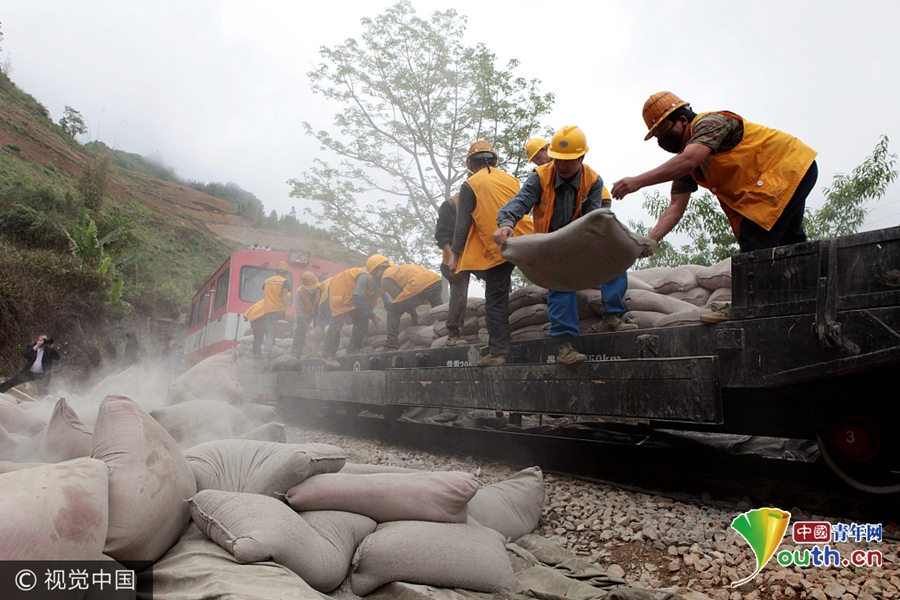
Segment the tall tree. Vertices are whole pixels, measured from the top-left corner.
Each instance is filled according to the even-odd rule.
[[[402,262],[434,264],[438,255],[432,242],[437,209],[442,201],[456,193],[466,173],[465,158],[468,145],[481,137],[492,142],[500,155],[500,166],[516,174],[527,165],[521,146],[526,138],[539,130],[539,118],[549,112],[555,98],[539,92],[539,81],[513,75],[519,61],[513,60],[498,68],[498,58],[482,44],[467,48],[462,42],[467,18],[452,10],[434,12],[428,20],[417,17],[411,3],[404,0],[373,19],[363,18],[361,42],[349,38],[343,45],[319,50],[324,62],[309,74],[314,91],[345,106],[334,118],[337,134],[317,130],[305,122],[306,131],[338,158],[336,167],[321,159],[298,179],[289,179],[292,197],[314,200],[315,208],[306,210],[329,227],[334,239],[365,254],[380,252]]]

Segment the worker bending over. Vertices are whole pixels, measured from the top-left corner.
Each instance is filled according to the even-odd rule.
[[[538,167],[515,197],[499,210],[496,221],[498,227],[492,237],[498,245],[514,234],[513,227],[533,208],[535,231],[539,233],[553,232],[595,209],[609,206],[609,201],[604,199],[604,186],[601,178],[593,169],[583,164],[584,156],[589,150],[584,133],[576,126],[565,126],[554,133],[548,154],[552,161]],[[574,349],[572,342],[580,333],[580,325],[575,292],[562,292],[551,290],[548,296],[548,311],[551,325],[550,336],[558,339],[557,361],[567,364],[576,364],[584,361],[587,357]],[[637,329],[636,325],[624,322],[624,294],[627,289],[627,274],[623,273],[601,287],[604,316],[601,326],[604,331],[619,331]]]
[[[291,354],[295,358],[300,358],[304,350],[305,342],[308,331],[314,327],[316,315],[321,298],[320,284],[315,274],[310,271],[304,271],[301,278],[301,285],[297,289],[294,297],[296,324]]]
[[[417,324],[417,307],[426,303],[434,307],[443,304],[441,284],[441,276],[423,267],[414,264],[394,265],[380,255],[373,255],[369,261],[384,259],[370,273],[373,278],[392,299],[391,303],[386,305],[387,323],[387,339],[382,351],[393,351],[399,349],[399,332],[401,316],[405,313],[409,313],[413,320],[413,324]]]

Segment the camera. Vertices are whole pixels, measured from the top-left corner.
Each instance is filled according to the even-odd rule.
[[[51,338],[48,337],[43,340],[44,345],[52,345],[54,342],[55,341]]]

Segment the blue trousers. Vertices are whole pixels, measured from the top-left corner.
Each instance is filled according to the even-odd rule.
[[[580,330],[576,292],[561,292],[551,290],[548,295],[548,313],[551,326],[549,333],[551,337],[560,337],[564,336],[577,337]],[[621,314],[626,312],[624,305],[624,296],[627,289],[627,272],[600,286],[601,288],[604,314]]]

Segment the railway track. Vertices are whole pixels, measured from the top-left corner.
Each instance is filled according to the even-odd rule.
[[[814,515],[888,523],[900,519],[896,495],[871,495],[846,486],[821,459],[811,463],[763,458],[753,455],[732,455],[713,449],[651,436],[641,432],[632,433],[604,430],[569,431],[565,436],[485,429],[473,429],[369,416],[350,416],[341,411],[310,419],[301,407],[287,412],[288,421],[302,422],[331,433],[368,438],[429,452],[437,452],[498,462],[517,469],[537,465],[547,472],[568,475],[633,491],[662,495],[677,500],[732,507],[745,503],[755,506],[769,505],[791,510],[795,508]]]

